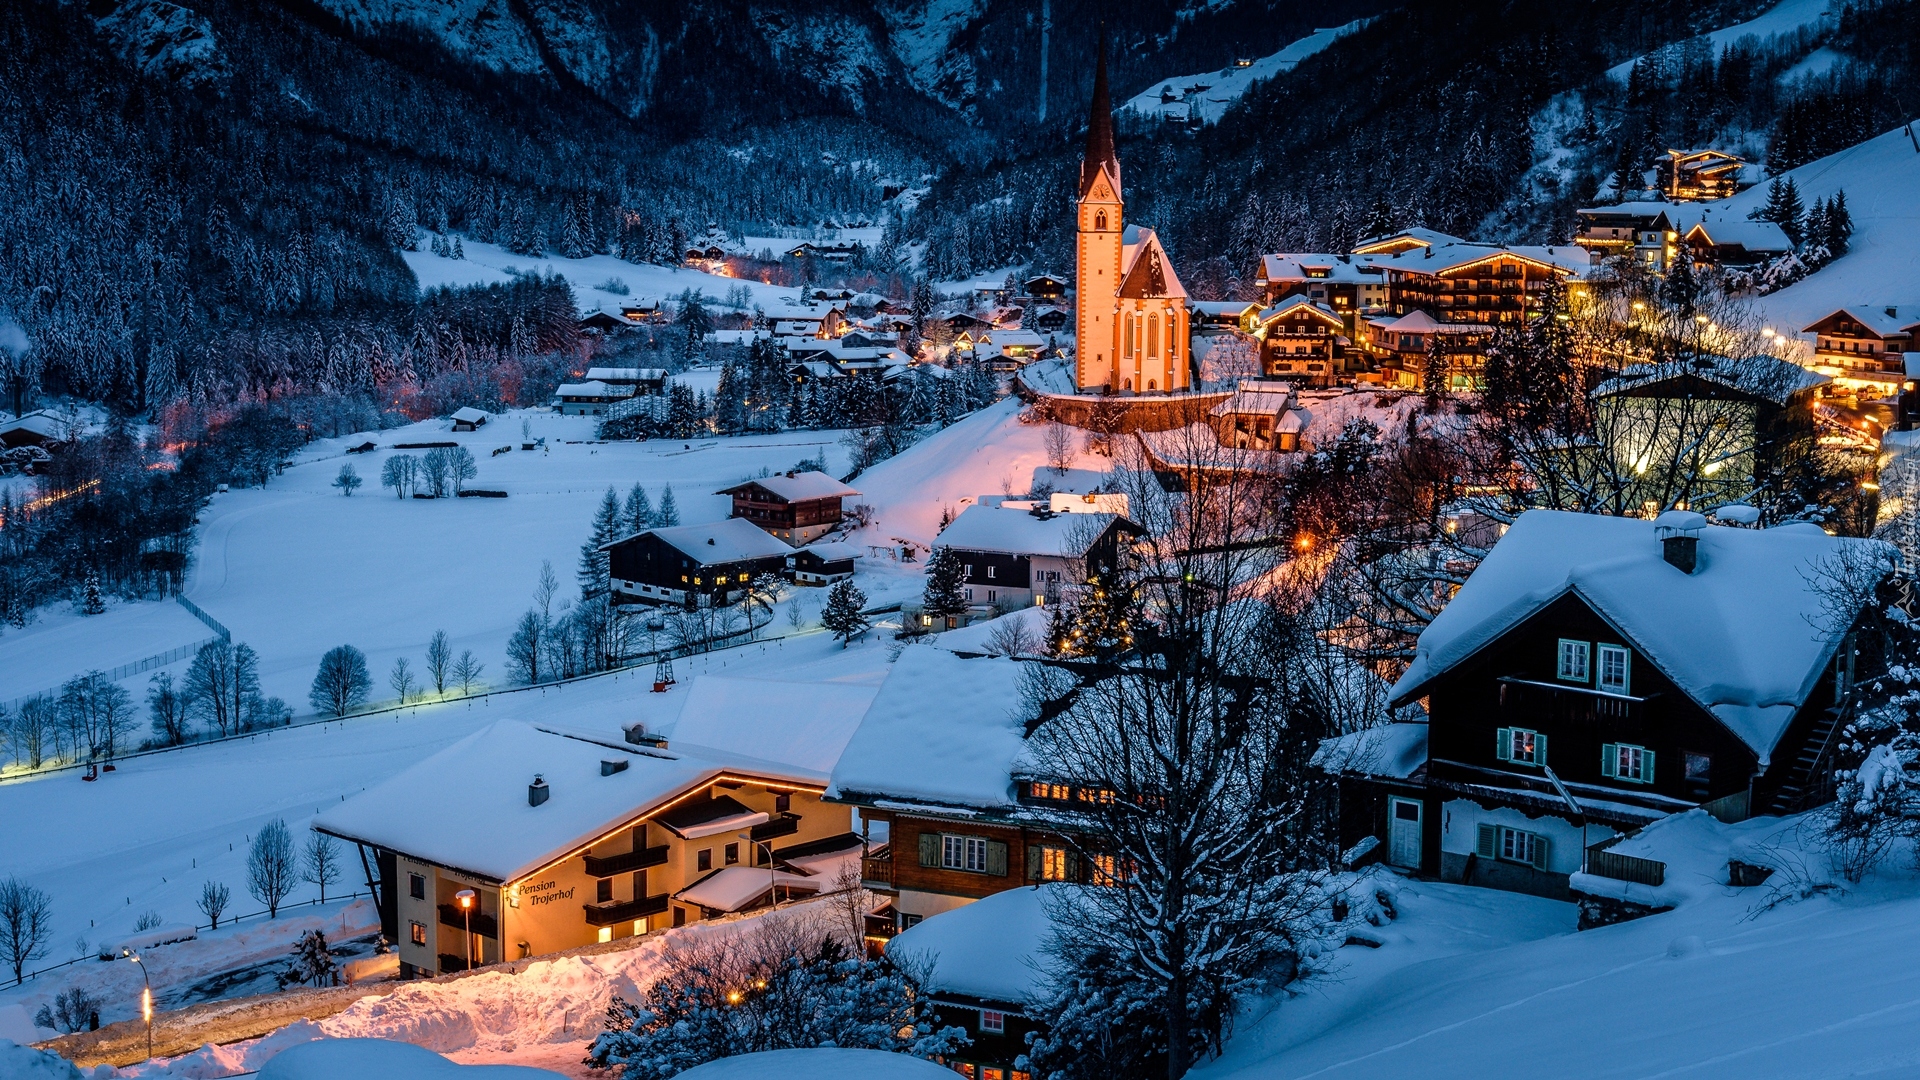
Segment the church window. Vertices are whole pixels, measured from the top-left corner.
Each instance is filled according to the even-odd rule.
[[[1178,335],[1177,331],[1178,319],[1176,315],[1170,314],[1167,325],[1167,355],[1169,360],[1176,359],[1178,354]]]
[[[1096,212],[1094,223],[1094,227],[1096,231],[1103,231],[1107,230],[1107,217],[1104,211]]]
[[[1148,316],[1147,345],[1147,354],[1150,359],[1158,359],[1160,354],[1159,344],[1160,320],[1158,313]]]
[[[1131,356],[1134,350],[1133,324],[1131,319],[1125,321],[1123,328],[1123,346],[1122,353],[1123,357]]]

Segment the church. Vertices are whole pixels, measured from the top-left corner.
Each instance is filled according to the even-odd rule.
[[[1187,296],[1154,230],[1125,224],[1120,167],[1115,150],[1104,44],[1097,65],[1087,142],[1079,180],[1076,255],[1076,380],[1081,393],[1151,394],[1188,390],[1192,384]]]

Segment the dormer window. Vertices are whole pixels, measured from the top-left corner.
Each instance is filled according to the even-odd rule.
[[[1584,683],[1590,680],[1590,646],[1588,642],[1565,639],[1560,639],[1558,645],[1557,677],[1562,680]]]

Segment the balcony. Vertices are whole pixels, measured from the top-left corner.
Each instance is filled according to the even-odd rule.
[[[663,894],[626,901],[583,905],[585,912],[585,922],[596,927],[603,927],[663,913],[669,908],[669,895]]]
[[[892,889],[894,884],[894,870],[891,850],[883,847],[877,849],[862,858],[862,874],[863,884],[869,888]]]
[[[792,813],[784,813],[762,824],[751,827],[749,835],[753,841],[764,841],[797,833],[800,822],[800,816]]]
[[[464,931],[468,926],[468,916],[454,904],[441,904],[437,907],[440,924]],[[471,931],[482,936],[497,939],[499,935],[496,917],[476,910],[471,916]]]
[[[1511,676],[1499,679],[1500,720],[1532,727],[1549,720],[1569,724],[1584,724],[1628,722],[1638,723],[1647,719],[1648,698],[1604,693],[1575,684],[1564,685]]]
[[[632,851],[611,856],[584,855],[585,870],[591,877],[608,877],[621,873],[636,871],[665,864],[668,857],[668,845],[657,845],[652,847],[637,848]]]

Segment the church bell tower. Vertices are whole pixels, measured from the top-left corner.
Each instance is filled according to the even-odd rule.
[[[1104,38],[1099,50],[1086,147],[1080,171],[1076,248],[1076,382],[1083,392],[1113,387],[1117,345],[1118,290],[1121,285],[1124,223],[1120,168],[1115,152]]]

